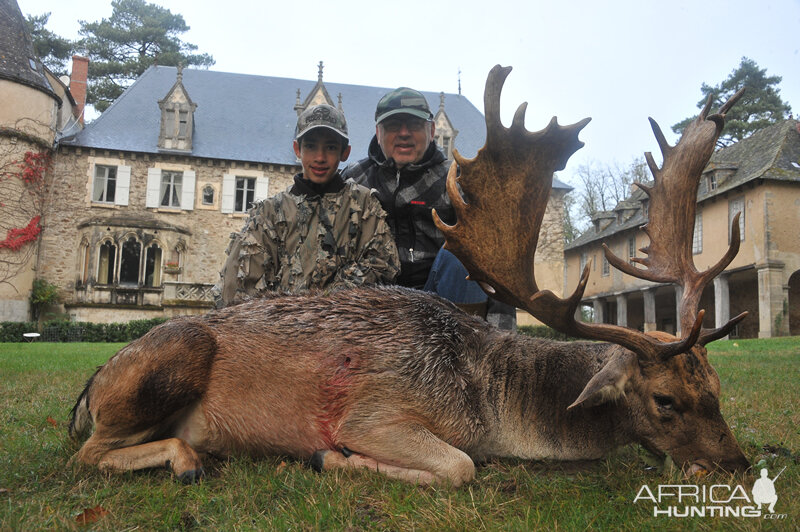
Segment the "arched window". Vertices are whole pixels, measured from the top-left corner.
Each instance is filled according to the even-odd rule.
[[[215,189],[210,185],[206,185],[202,190],[202,205],[213,205],[214,203]]]
[[[161,285],[161,275],[162,249],[156,244],[154,243],[146,249],[145,270],[144,286],[149,287],[157,287]]]
[[[105,241],[100,247],[99,259],[98,263],[97,282],[100,284],[113,284],[114,278],[116,251],[117,251],[116,247],[111,241]]]
[[[139,280],[140,263],[141,255],[141,245],[132,235],[123,243],[120,264],[120,275],[119,280],[120,284],[138,284]]]

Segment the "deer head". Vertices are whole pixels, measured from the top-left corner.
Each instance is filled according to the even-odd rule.
[[[641,250],[648,256],[634,260],[644,267],[635,267],[616,257],[605,245],[603,249],[611,265],[630,275],[651,281],[676,283],[684,289],[679,309],[683,335],[680,339],[664,333],[645,333],[610,324],[582,323],[574,318],[588,280],[590,264],[585,267],[576,290],[565,300],[537,286],[533,268],[538,235],[552,185],[553,172],[565,168],[568,157],[583,145],[576,136],[590,119],[568,126],[559,126],[555,117],[543,131],[531,132],[524,128],[525,103],[519,106],[509,129],[500,123],[499,101],[502,84],[512,68],[496,66],[490,72],[485,91],[486,143],[474,159],[464,159],[456,151],[446,184],[459,221],[453,226],[445,225],[434,212],[434,221],[447,238],[446,247],[459,257],[471,276],[493,297],[526,310],[547,325],[573,336],[610,342],[626,348],[615,353],[605,367],[592,378],[570,408],[591,406],[625,397],[637,417],[639,440],[652,450],[671,454],[675,462],[696,464],[707,469],[714,463],[729,469],[745,468],[748,464],[719,411],[719,379],[708,362],[704,344],[726,335],[747,313],[740,314],[718,329],[702,330],[703,311],[697,308],[704,287],[729,264],[739,250],[738,218],[733,221],[731,245],[724,257],[712,268],[699,273],[693,264],[691,249],[698,182],[723,128],[725,112],[741,97],[741,90],[717,114],[709,115],[711,99],[674,148],[669,146],[656,122],[650,120],[665,161],[659,169],[650,153],[645,154],[655,182],[651,187],[639,185],[650,197],[649,221],[643,228],[651,242]]]

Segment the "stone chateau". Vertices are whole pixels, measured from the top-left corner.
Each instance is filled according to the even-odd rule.
[[[318,64],[317,81],[152,66],[97,119],[84,127],[81,118],[85,98],[87,59],[74,57],[71,79],[55,79],[34,55],[20,12],[13,3],[3,2],[3,24],[15,27],[15,33],[3,33],[3,57],[16,56],[15,63],[3,62],[2,95],[21,93],[19,106],[3,106],[5,112],[30,113],[30,101],[44,101],[41,132],[33,144],[21,146],[20,116],[0,116],[10,133],[0,137],[3,146],[17,144],[16,157],[26,150],[51,151],[52,163],[40,206],[39,236],[26,247],[28,264],[0,292],[0,320],[29,320],[28,299],[34,277],[58,285],[62,304],[56,310],[76,321],[108,322],[206,312],[211,306],[210,290],[217,280],[231,233],[241,229],[248,208],[255,202],[286,189],[300,167],[291,147],[297,115],[308,106],[323,102],[344,109],[353,145],[351,160],[363,159],[375,130],[374,110],[379,98],[395,87],[374,87],[323,82],[323,63]],[[454,149],[471,158],[484,143],[485,129],[483,114],[461,94],[423,92],[435,114],[437,144],[450,158]],[[570,188],[556,180],[548,214],[549,237],[540,242],[540,256],[549,286],[563,285],[563,248],[560,218],[564,195]],[[32,216],[13,222],[22,227]]]

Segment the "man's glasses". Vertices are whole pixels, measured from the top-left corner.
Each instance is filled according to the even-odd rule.
[[[409,132],[421,132],[431,121],[415,118],[408,118],[406,119],[387,119],[380,123],[380,125],[386,132],[393,133],[400,132],[404,125]]]

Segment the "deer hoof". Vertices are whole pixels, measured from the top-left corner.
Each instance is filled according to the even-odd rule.
[[[317,450],[312,456],[310,461],[310,465],[312,469],[318,473],[322,472],[324,468],[325,456],[330,451],[326,450]]]
[[[201,480],[205,475],[203,467],[200,468],[186,471],[180,474],[178,477],[181,482],[185,484],[192,484]]]

